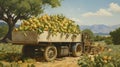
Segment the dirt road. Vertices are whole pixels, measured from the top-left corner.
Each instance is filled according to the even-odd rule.
[[[79,62],[77,62],[79,58],[80,57],[65,57],[63,58],[58,58],[54,61],[50,62],[41,62],[27,63],[22,63],[22,66],[19,67],[28,67],[28,63],[31,67],[31,64],[35,65],[34,66],[35,67],[80,67],[76,64]],[[32,66],[32,67],[33,67],[33,66]]]
[[[77,62],[79,58],[79,57],[74,58],[76,57],[65,57],[63,58],[59,58],[52,62],[37,62],[35,63],[35,67],[79,67],[77,64]]]

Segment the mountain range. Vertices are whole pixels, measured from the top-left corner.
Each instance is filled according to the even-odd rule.
[[[112,31],[120,27],[120,24],[116,25],[112,25],[110,26],[102,24],[98,24],[100,25],[82,25],[80,26],[81,30],[88,29],[89,29],[94,33],[95,33],[108,34]]]
[[[110,26],[102,24],[98,24],[100,25],[81,25],[80,28],[81,30],[88,29],[89,29],[94,33],[104,34],[108,34],[112,31],[120,27],[120,24],[116,25],[112,25]],[[6,23],[0,22],[0,26],[5,25],[6,25]],[[18,27],[20,25],[15,25]]]

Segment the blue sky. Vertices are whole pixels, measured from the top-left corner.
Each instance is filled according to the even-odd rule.
[[[120,24],[120,0],[63,0],[60,7],[52,9],[48,7],[46,8],[45,13],[52,14],[62,14],[66,16],[67,17],[68,17],[77,22],[77,24],[82,25],[89,25],[98,24],[113,25]]]

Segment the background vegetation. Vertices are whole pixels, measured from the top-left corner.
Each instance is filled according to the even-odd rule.
[[[0,27],[0,38],[4,37],[8,30],[8,27],[5,25],[1,26]]]
[[[117,45],[119,45],[120,43],[120,28],[119,28],[115,30],[110,32],[110,34],[112,38],[112,42]]]

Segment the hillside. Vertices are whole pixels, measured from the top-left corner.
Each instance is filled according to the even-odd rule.
[[[115,30],[115,29],[120,27],[120,24],[118,25],[107,26],[107,25],[102,24],[100,25],[92,25],[90,26],[86,25],[82,25],[80,26],[81,30],[88,29],[92,30],[94,33],[107,34],[109,34],[109,32]]]
[[[6,23],[0,22],[0,26],[6,25]]]

